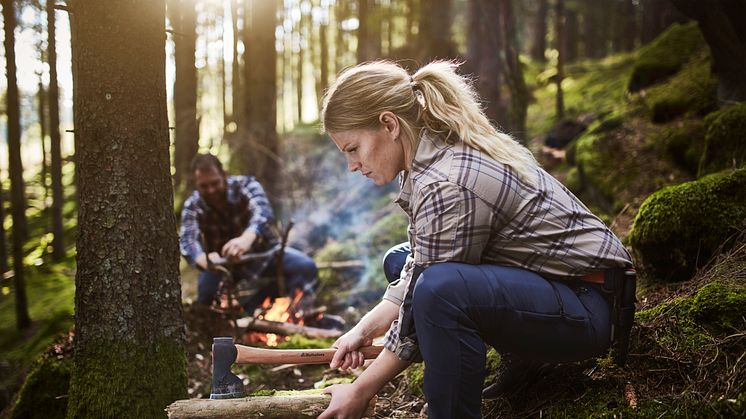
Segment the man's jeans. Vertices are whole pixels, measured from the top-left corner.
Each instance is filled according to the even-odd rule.
[[[583,360],[603,353],[609,347],[610,329],[610,306],[597,285],[572,281],[550,281],[530,271],[512,267],[485,264],[477,265],[450,262],[433,265],[423,271],[414,289],[412,307],[419,347],[426,366],[424,387],[430,418],[480,418],[481,391],[485,375],[486,342],[499,352],[539,361],[555,363]],[[389,281],[397,279],[409,251],[409,245],[405,243],[389,250],[384,259],[384,270]]]
[[[286,246],[284,250],[283,261],[286,294],[292,296],[296,288],[306,293],[313,293],[317,284],[318,270],[312,258],[300,251]],[[198,279],[198,302],[202,304],[211,304],[217,294],[222,276],[220,272],[202,271]],[[270,284],[259,290],[246,301],[242,302],[245,311],[250,314],[268,297],[275,298],[280,297],[276,281],[272,281]],[[258,276],[267,276],[276,277],[277,271],[276,259],[270,262],[267,266]]]

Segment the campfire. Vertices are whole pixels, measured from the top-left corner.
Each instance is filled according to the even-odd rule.
[[[300,326],[304,326],[304,319],[301,313],[297,312],[298,304],[303,296],[302,291],[297,290],[293,298],[286,297],[276,298],[273,302],[268,296],[261,305],[261,312],[256,316],[255,320],[264,320],[269,322],[284,323],[288,323]],[[263,344],[270,347],[276,346],[286,337],[277,333],[268,333],[260,331],[252,330],[248,328],[243,337],[243,341],[250,345],[255,344]]]

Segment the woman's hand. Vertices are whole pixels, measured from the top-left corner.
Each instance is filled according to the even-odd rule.
[[[355,384],[337,384],[324,389],[324,393],[333,395],[328,408],[318,416],[318,419],[343,419],[352,418],[357,419],[362,417],[370,400],[359,393]]]
[[[354,328],[339,338],[332,346],[337,349],[330,363],[330,368],[338,368],[342,369],[355,368],[362,366],[365,360],[363,353],[356,350],[362,346],[367,346],[372,344],[372,339],[367,338],[360,333],[357,328]]]

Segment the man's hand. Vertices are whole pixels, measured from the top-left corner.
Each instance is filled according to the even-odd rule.
[[[224,257],[230,260],[235,260],[245,253],[249,251],[257,236],[254,232],[247,231],[240,236],[230,240],[222,247],[221,253]]]
[[[212,252],[208,255],[203,253],[195,258],[195,264],[197,265],[204,270],[209,270],[208,261],[208,256],[211,261],[221,257],[220,256],[217,252]]]
[[[327,408],[317,419],[328,419],[333,418],[335,419],[352,418],[356,419],[362,417],[370,399],[367,399],[358,392],[355,384],[337,384],[324,389],[324,393],[332,395],[332,400]]]

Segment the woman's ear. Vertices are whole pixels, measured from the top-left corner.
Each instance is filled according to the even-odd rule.
[[[384,129],[391,134],[392,138],[395,139],[399,137],[399,129],[400,131],[399,121],[398,117],[391,111],[383,111],[379,116],[379,121]]]

